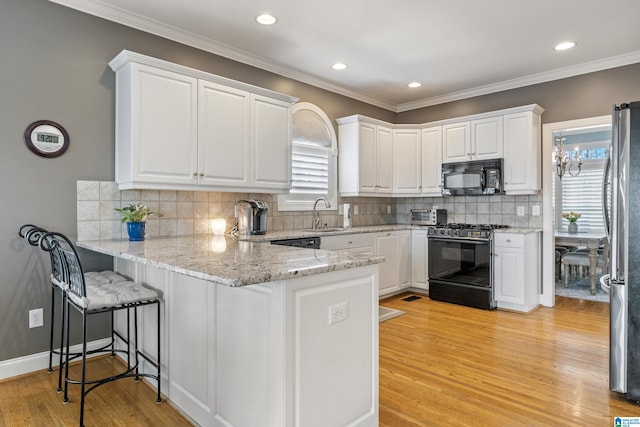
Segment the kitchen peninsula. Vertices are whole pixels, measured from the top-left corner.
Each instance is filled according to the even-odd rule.
[[[163,296],[162,337],[163,393],[200,426],[325,426],[334,425],[375,426],[378,422],[378,263],[384,261],[381,257],[346,252],[292,248],[248,241],[236,241],[226,236],[199,236],[151,238],[139,243],[122,240],[105,240],[78,242],[79,247],[114,257],[114,269],[161,292]],[[141,348],[152,355],[156,348],[154,324],[144,312],[138,317],[141,321]],[[118,329],[124,325],[124,319],[118,319]]]

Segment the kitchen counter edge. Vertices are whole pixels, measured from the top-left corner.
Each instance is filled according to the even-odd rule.
[[[85,249],[141,264],[148,265],[232,287],[243,286],[284,280],[342,270],[361,267],[384,262],[384,257],[372,255],[351,253],[345,250],[331,251],[272,245],[264,241],[240,241],[224,236],[198,235],[194,236],[148,237],[144,241],[134,242],[123,239],[84,241],[77,242],[77,246]]]

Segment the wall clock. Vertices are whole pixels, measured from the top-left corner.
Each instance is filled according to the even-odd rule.
[[[26,129],[24,135],[24,139],[27,146],[32,152],[40,156],[50,158],[61,156],[68,148],[70,140],[67,131],[58,123],[48,120],[41,120],[31,123]]]

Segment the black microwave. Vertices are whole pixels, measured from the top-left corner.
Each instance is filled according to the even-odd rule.
[[[503,194],[503,186],[502,173],[503,159],[488,160],[452,163],[446,163],[442,165],[442,195],[480,195]]]

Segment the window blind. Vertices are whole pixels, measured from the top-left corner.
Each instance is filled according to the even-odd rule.
[[[290,193],[327,195],[329,191],[329,159],[330,151],[328,147],[317,145],[302,144],[294,142],[292,145],[292,182]]]
[[[604,231],[604,226],[602,212],[602,182],[604,170],[604,161],[597,161],[585,162],[581,172],[578,176],[570,176],[568,173],[563,176],[561,180],[557,179],[556,184],[561,183],[562,187],[562,213],[573,211],[580,213],[582,216],[578,221],[579,227],[593,231]],[[567,220],[561,219],[566,227]]]

